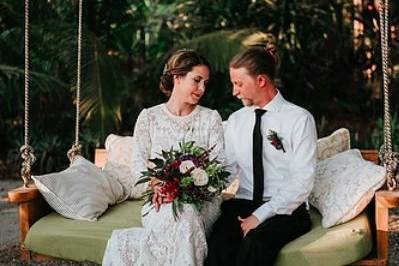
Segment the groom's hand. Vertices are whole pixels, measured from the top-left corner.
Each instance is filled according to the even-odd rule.
[[[241,223],[241,228],[243,232],[244,238],[248,232],[253,229],[257,227],[260,223],[260,221],[253,215],[248,216],[250,217],[244,218],[244,219],[239,216],[238,215],[238,219]]]

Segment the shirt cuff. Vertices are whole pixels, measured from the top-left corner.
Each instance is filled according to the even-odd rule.
[[[275,216],[275,214],[273,210],[269,204],[267,203],[265,203],[262,205],[257,209],[253,212],[253,215],[262,223],[268,219],[274,216]]]

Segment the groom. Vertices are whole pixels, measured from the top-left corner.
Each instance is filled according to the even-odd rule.
[[[307,199],[313,185],[317,134],[313,117],[308,111],[285,100],[274,84],[276,61],[275,48],[267,49],[263,47],[253,47],[242,53],[235,56],[230,63],[230,76],[233,87],[233,95],[242,101],[245,106],[231,115],[228,120],[225,132],[225,146],[227,162],[233,174],[239,176],[240,186],[234,199],[226,201],[222,204],[222,214],[216,222],[209,240],[208,256],[204,265],[273,265],[281,248],[287,243],[311,230],[311,223],[307,208]]]

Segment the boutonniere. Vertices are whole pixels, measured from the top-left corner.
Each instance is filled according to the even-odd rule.
[[[267,138],[270,142],[270,144],[274,146],[277,150],[282,150],[285,154],[285,150],[284,147],[282,143],[282,138],[278,136],[277,132],[273,130],[269,130],[269,133],[267,134]]]

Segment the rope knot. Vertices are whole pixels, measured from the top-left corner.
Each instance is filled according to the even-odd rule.
[[[386,175],[387,185],[388,189],[392,191],[393,190],[395,189],[397,185],[399,160],[399,153],[385,150],[385,145],[383,145],[380,150],[379,155],[380,159],[385,167],[386,171]]]
[[[21,157],[23,160],[22,165],[20,173],[24,183],[24,185],[26,188],[31,181],[32,181],[31,176],[31,167],[34,163],[36,161],[36,157],[35,157],[33,148],[28,145],[24,145],[20,147]]]
[[[77,155],[81,155],[81,148],[82,148],[81,144],[77,143],[78,144],[74,144],[71,148],[71,149],[68,150],[67,155],[68,159],[69,159],[71,164],[72,164],[74,160],[75,160]]]

